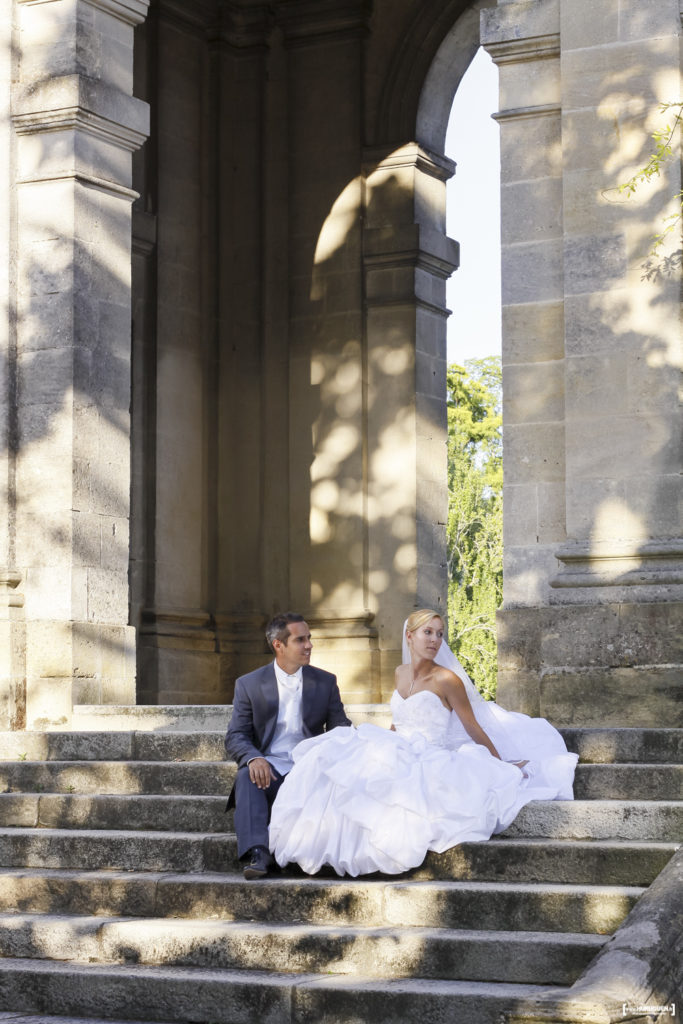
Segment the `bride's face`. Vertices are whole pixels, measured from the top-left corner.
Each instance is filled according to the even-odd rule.
[[[406,634],[412,651],[418,657],[434,659],[440,647],[444,632],[443,621],[438,617],[434,617],[427,623],[415,630]]]

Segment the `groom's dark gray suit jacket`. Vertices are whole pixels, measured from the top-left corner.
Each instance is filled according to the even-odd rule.
[[[225,741],[227,755],[237,762],[238,768],[245,766],[251,759],[264,756],[276,728],[279,704],[278,689],[274,667],[272,663],[237,679],[232,714]],[[318,735],[337,726],[350,726],[351,722],[345,714],[335,675],[318,668],[305,665],[302,670],[302,712],[303,732],[305,737]],[[228,807],[234,806],[234,787],[229,796]]]

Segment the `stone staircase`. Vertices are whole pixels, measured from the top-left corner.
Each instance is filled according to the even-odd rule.
[[[464,843],[404,876],[340,879],[331,873],[309,878],[294,867],[262,882],[244,882],[238,865],[230,816],[223,810],[235,767],[222,759],[227,709],[153,709],[76,709],[71,732],[1,733],[0,791],[0,1019],[10,1014],[14,1024],[56,1017],[231,1024],[393,1024],[397,1022],[499,1024],[545,998],[562,998],[672,856],[683,831],[681,729],[564,729],[569,748],[580,752],[574,802],[529,804],[505,834],[486,843]],[[353,719],[386,722],[386,709],[351,708]]]

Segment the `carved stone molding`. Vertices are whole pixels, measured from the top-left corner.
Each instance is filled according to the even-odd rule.
[[[481,42],[496,64],[500,65],[542,60],[554,58],[560,55],[560,9],[559,0],[533,0],[533,2],[508,4],[486,9],[481,12]]]
[[[374,645],[378,636],[378,629],[372,624],[374,616],[371,612],[363,616],[345,617],[317,617],[313,615],[309,616],[307,620],[313,634],[313,639],[322,641],[343,639],[348,640],[362,640]]]
[[[276,22],[282,29],[288,44],[300,45],[311,44],[325,37],[354,37],[363,36],[368,32],[372,6],[370,0],[280,0],[276,0],[275,7]]]
[[[139,193],[116,182],[85,173],[73,168],[61,171],[42,174],[25,175],[17,178],[17,185],[36,184],[66,180],[70,180],[84,186],[125,200],[132,203],[139,198]]]
[[[378,271],[382,272],[376,283],[369,283],[366,292],[366,304],[370,307],[376,305],[402,305],[409,303],[418,305],[441,316],[448,316],[448,310],[431,302],[423,296],[416,295],[413,278],[405,281],[403,289],[397,292],[397,282],[393,275],[388,280],[383,272],[410,267],[426,271],[431,275],[446,280],[459,264],[459,243],[435,230],[423,228],[419,225],[414,224],[401,228],[387,228],[365,229],[363,238],[364,242],[363,262],[367,273]]]
[[[22,573],[16,570],[7,568],[0,568],[0,609],[23,608],[24,604],[24,595],[17,590],[23,579]]]
[[[527,107],[510,108],[500,112],[492,114],[491,117],[499,123],[503,123],[511,121],[530,120],[546,117],[559,117],[561,114],[561,107],[556,104],[544,104]]]
[[[558,57],[560,53],[560,37],[558,32],[544,36],[521,40],[516,39],[486,44],[485,48],[497,66],[549,59]]]
[[[263,645],[263,651],[267,651],[264,629],[269,617],[265,615],[253,614],[243,615],[219,614],[215,616],[217,638],[220,651],[228,651],[253,650],[254,646]]]
[[[150,0],[81,0],[87,5],[116,17],[127,24],[135,26],[144,22],[148,12]]]
[[[624,587],[683,584],[683,540],[645,542],[641,544],[634,542],[616,542],[580,543],[565,546],[555,552],[555,556],[562,564],[562,569],[549,581],[552,588],[597,587]]]
[[[169,609],[145,608],[141,614],[141,621],[138,632],[141,639],[149,645],[208,651],[215,650],[216,636],[212,615],[202,610]]]
[[[363,173],[367,178],[379,170],[384,171],[412,167],[437,179],[445,182],[455,174],[456,165],[454,161],[442,154],[433,153],[417,143],[412,142],[390,150],[386,146],[372,147],[366,147],[363,152]]]
[[[111,15],[132,26],[140,24],[145,20],[149,7],[150,0],[80,0],[86,5]],[[55,2],[55,0],[17,0],[18,4],[25,7]]]
[[[27,135],[68,130],[77,130],[130,152],[137,150],[145,141],[149,133],[149,107],[143,101],[81,75],[68,75],[42,83],[38,86],[18,90],[13,97],[13,125],[18,135]]]
[[[365,226],[363,232],[363,263],[367,272],[399,269],[409,266],[423,270],[446,281],[459,264],[459,244],[439,230],[428,225],[413,222],[401,224],[395,220],[375,226]],[[372,208],[372,190],[382,191],[385,178],[390,178],[394,174],[408,176],[405,180],[410,181],[410,173],[425,174],[445,183],[454,173],[455,165],[449,158],[431,153],[414,142],[387,153],[386,148],[367,148],[363,154],[363,172],[368,185],[368,207]],[[381,294],[373,286],[367,289],[367,305],[415,301],[439,314],[448,314],[443,308],[431,303],[423,296],[415,296],[413,282],[404,294]],[[395,283],[391,281],[393,293]]]

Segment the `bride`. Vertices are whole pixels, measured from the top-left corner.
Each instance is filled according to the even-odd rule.
[[[370,724],[338,728],[299,743],[293,753],[294,765],[280,789],[273,806],[270,827],[270,849],[280,866],[295,861],[309,874],[328,864],[339,874],[400,873],[421,864],[428,850],[441,852],[464,841],[484,840],[506,828],[529,800],[573,799],[572,785],[577,755],[568,753],[560,734],[547,721],[512,712],[484,700],[444,641],[444,625],[439,613],[425,608],[412,614],[404,626],[403,664],[397,667],[391,705],[393,723],[390,731]]]

